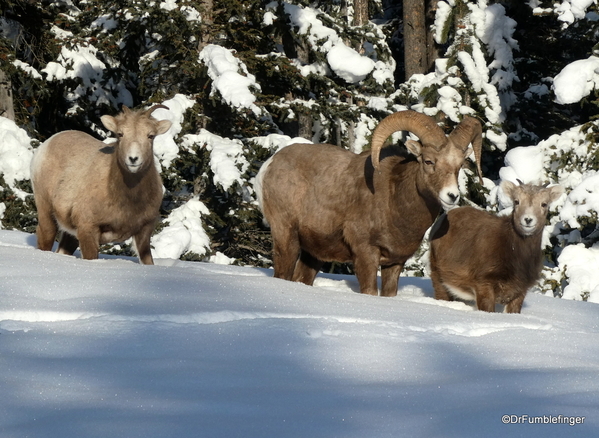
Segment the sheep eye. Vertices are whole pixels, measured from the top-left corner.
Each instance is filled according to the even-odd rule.
[[[148,138],[152,140],[156,137],[154,134],[148,134]]]
[[[518,206],[520,203],[520,201],[518,200],[514,200],[514,206]]]
[[[116,134],[118,138],[122,138],[124,134],[119,132],[119,133]]]
[[[546,208],[548,204],[547,203],[543,203],[540,205],[544,208]]]
[[[429,165],[434,165],[434,161],[430,160],[425,160],[424,162],[425,164],[431,166]]]

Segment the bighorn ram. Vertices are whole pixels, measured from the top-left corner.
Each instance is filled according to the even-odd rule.
[[[104,115],[101,119],[105,127],[118,136],[114,144],[106,144],[83,132],[77,131],[65,131],[54,135],[36,150],[31,167],[34,196],[38,212],[37,240],[39,249],[51,251],[58,229],[62,231],[58,252],[71,255],[79,245],[83,259],[97,259],[100,244],[126,240],[132,236],[141,264],[153,264],[150,245],[150,238],[156,224],[163,195],[161,178],[154,163],[153,148],[153,139],[170,128],[171,122],[167,120],[159,121],[150,116],[158,108],[169,109],[163,105],[156,105],[147,110],[133,111],[126,107],[115,117]]]
[[[430,268],[436,299],[451,300],[455,297],[470,300],[475,299],[478,310],[493,312],[497,303],[506,304],[505,311],[509,313],[520,313],[527,290],[534,285],[540,276],[542,268],[541,240],[549,205],[562,195],[563,190],[559,185],[547,188],[527,184],[518,186],[505,180],[502,184],[502,189],[513,201],[513,211],[511,215],[499,217],[487,212],[470,207],[456,208],[441,216],[430,232]]]
[[[447,137],[432,117],[412,111],[401,111],[386,117],[373,132],[371,151],[358,155],[333,145],[321,144],[293,144],[278,151],[262,167],[257,176],[256,190],[262,211],[271,228],[275,277],[311,284],[324,261],[352,262],[363,294],[377,295],[377,269],[382,266],[382,296],[396,296],[400,273],[406,261],[418,248],[425,233],[443,208],[448,209],[455,206],[459,199],[457,176],[464,161],[471,151],[468,146],[472,141],[479,175],[482,138],[480,122],[468,116]],[[382,148],[387,138],[396,131],[409,131],[419,137],[420,142],[409,140],[404,144],[412,156],[397,149]]]

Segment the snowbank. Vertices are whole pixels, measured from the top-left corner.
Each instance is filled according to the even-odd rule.
[[[107,257],[92,261],[34,250],[35,236],[0,230],[0,385],[0,429],[2,437],[89,438],[124,437],[230,438],[234,436],[304,438],[462,437],[482,435],[492,438],[511,436],[588,437],[599,434],[599,419],[596,414],[599,403],[599,330],[596,305],[529,294],[519,315],[472,311],[471,305],[434,301],[429,278],[403,278],[397,298],[383,298],[360,295],[355,277],[319,275],[314,287],[272,278],[271,270],[157,259],[158,266],[142,266],[126,258]]]

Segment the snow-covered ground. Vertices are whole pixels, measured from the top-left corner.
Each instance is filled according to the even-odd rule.
[[[321,276],[314,287],[273,279],[269,270],[161,259],[156,266],[143,266],[130,259],[109,257],[91,261],[35,250],[35,235],[0,229],[0,434],[3,438],[42,437],[78,438],[109,437],[313,437],[414,437],[599,436],[599,308],[597,304],[551,298],[529,293],[521,315],[481,313],[462,303],[436,302],[429,279],[403,278],[397,299],[359,295],[355,277]]]

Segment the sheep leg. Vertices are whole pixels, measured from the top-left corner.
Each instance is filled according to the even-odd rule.
[[[361,293],[376,296],[378,295],[377,274],[380,259],[374,252],[372,248],[368,248],[368,249],[355,256],[353,264],[360,287]]]
[[[495,308],[495,292],[492,286],[482,284],[477,287],[475,295],[477,308],[482,311],[490,312],[494,312]]]
[[[297,282],[301,282],[308,285],[312,285],[317,274],[321,268],[323,264],[323,262],[319,260],[304,250],[301,250],[300,257],[295,266],[293,275],[292,280]]]
[[[282,235],[275,232],[273,228],[271,231],[273,238],[273,253],[274,277],[292,281],[296,264],[301,250],[297,233],[293,233],[288,231]]]
[[[57,223],[56,222],[50,213],[48,208],[40,201],[36,199],[38,212],[38,225],[36,229],[37,243],[37,247],[42,250],[48,251],[52,250],[56,235],[58,231]]]
[[[61,236],[59,243],[58,251],[57,252],[61,254],[72,255],[75,251],[79,245],[78,239],[65,231],[62,231]]]
[[[431,269],[431,277],[432,283],[434,290],[434,298],[438,300],[452,301],[454,300],[453,296],[449,293],[448,289],[444,286],[440,276],[436,269]]]
[[[382,281],[381,296],[392,297],[397,295],[398,286],[400,273],[402,272],[404,264],[402,263],[396,265],[384,266],[381,267],[381,273]]]
[[[77,232],[80,245],[79,244],[82,258],[90,260],[98,258],[99,246],[99,230],[78,229]]]
[[[155,223],[151,222],[142,228],[137,234],[133,236],[133,239],[135,247],[140,263],[146,265],[153,265],[154,263],[153,258],[151,252],[151,248],[150,239],[153,232],[155,228]]]
[[[508,313],[521,313],[521,309],[525,298],[525,294],[521,294],[523,295],[519,296],[508,303],[505,308],[505,312]]]

